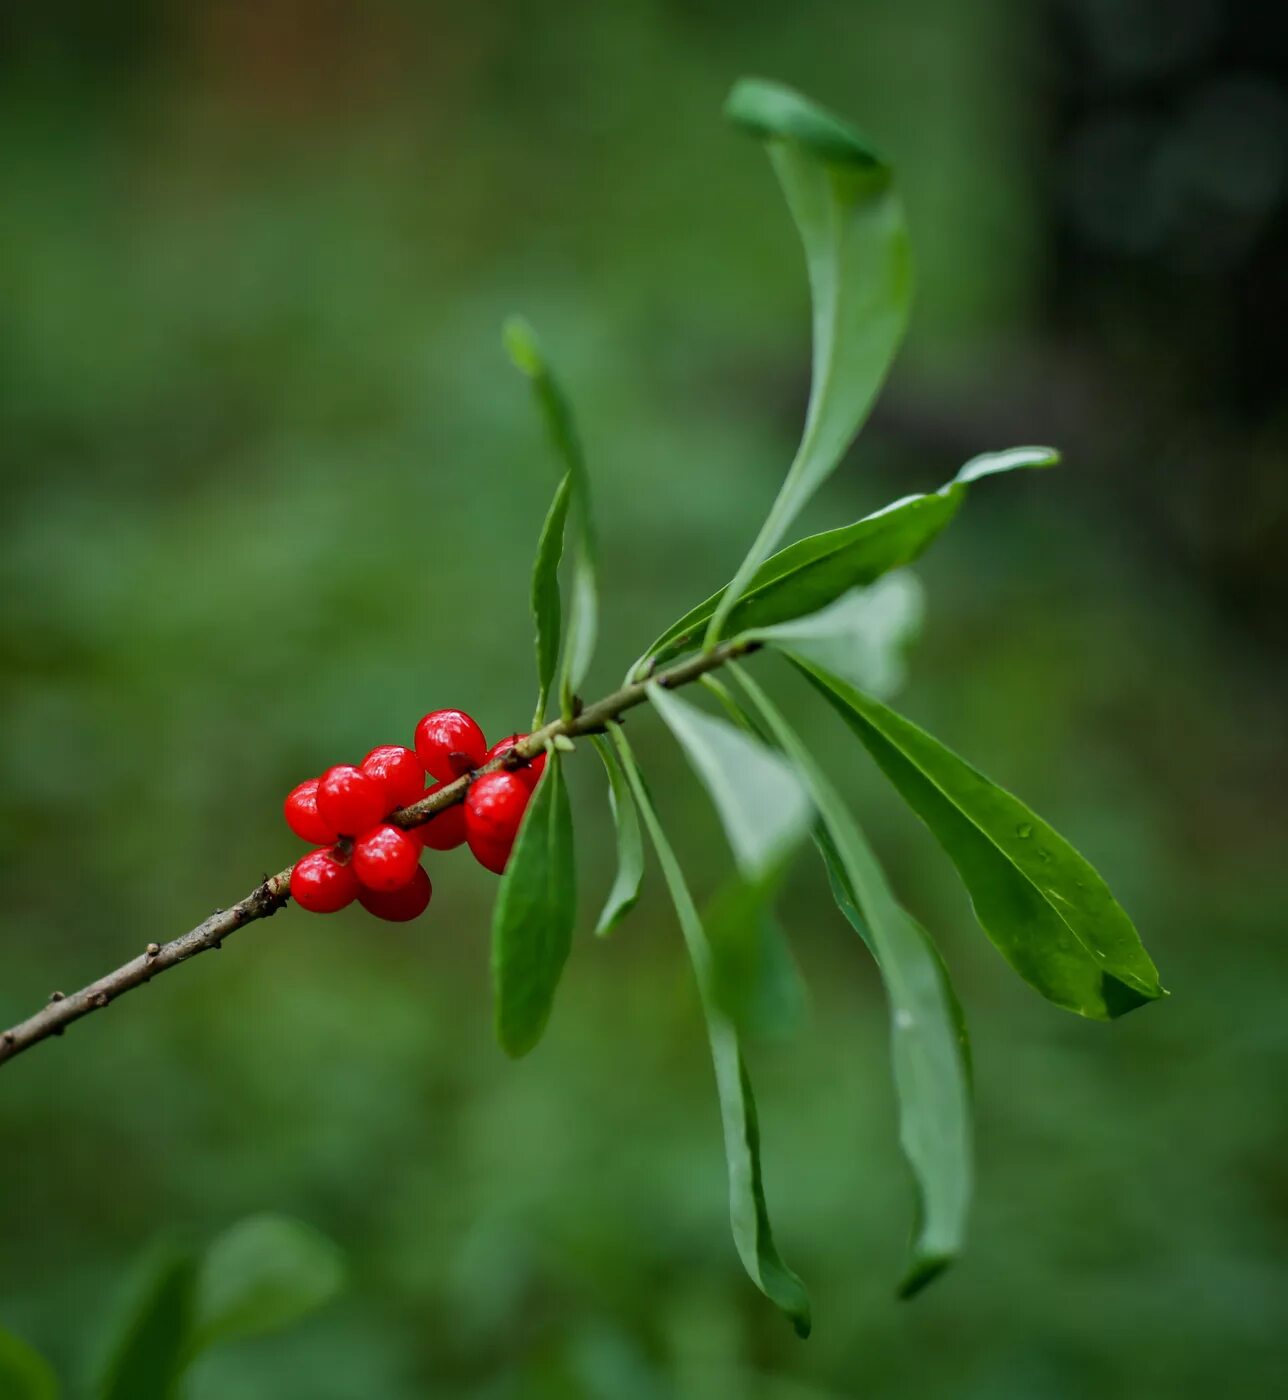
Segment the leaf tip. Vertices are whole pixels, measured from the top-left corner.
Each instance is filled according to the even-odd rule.
[[[502,334],[503,344],[513,364],[529,378],[535,378],[544,371],[544,363],[535,331],[529,322],[520,315],[512,315],[503,323]]]
[[[888,169],[888,163],[865,136],[852,125],[788,86],[774,81],[745,76],[736,82],[725,101],[724,114],[727,120],[762,139],[782,139],[794,141],[827,162],[865,169]]]
[[[937,1278],[954,1262],[956,1256],[948,1251],[934,1253],[920,1253],[915,1256],[908,1271],[901,1280],[896,1290],[896,1296],[902,1301],[909,1301]]]

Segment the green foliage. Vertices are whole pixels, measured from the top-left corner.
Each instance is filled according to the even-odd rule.
[[[1132,923],[1097,872],[1071,845],[1018,799],[998,787],[918,727],[810,661],[798,658],[796,664],[850,725],[891,782],[940,842],[969,890],[980,925],[1019,974],[1053,1003],[1092,1019],[1108,1020],[1164,994],[1156,971]]]
[[[628,781],[614,750],[608,743],[597,737],[592,740],[605,768],[609,784],[609,798],[617,839],[617,865],[615,878],[596,925],[595,932],[600,937],[609,935],[637,903],[644,874],[644,849],[638,815]]]
[[[557,670],[562,632],[562,599],[559,580],[559,568],[563,556],[566,522],[574,481],[572,471],[563,475],[553,499],[540,536],[532,575],[531,605],[535,627],[535,639],[538,680],[538,696],[533,719],[533,729],[544,724],[549,694]]]
[[[52,1369],[42,1356],[16,1335],[0,1327],[0,1395],[9,1400],[56,1400],[59,1392],[56,1378]]]
[[[571,597],[560,677],[560,702],[564,718],[572,716],[576,691],[585,677],[594,653],[598,628],[598,594],[596,576],[596,548],[591,510],[589,480],[583,452],[568,398],[547,364],[532,328],[520,318],[512,318],[504,327],[503,338],[515,366],[528,377],[550,439],[570,481],[571,513],[576,531]],[[557,597],[558,548],[551,534],[563,521],[548,518],[533,582],[533,607],[538,616],[537,646],[541,696],[537,717],[542,719],[548,682],[546,669],[558,644],[542,627],[549,628],[552,589]],[[551,515],[558,513],[558,496]],[[538,606],[538,575],[541,595]]]
[[[809,799],[797,774],[782,758],[734,726],[707,714],[655,683],[648,687],[650,703],[678,741],[716,806],[740,872],[747,881],[758,881],[778,868],[809,829],[811,811]]]
[[[199,1356],[215,1345],[285,1329],[326,1305],[343,1290],[346,1272],[343,1259],[335,1244],[310,1226],[287,1217],[265,1214],[240,1221],[214,1240],[203,1253],[171,1243],[158,1246],[146,1260],[116,1324],[95,1392],[103,1400],[177,1400],[184,1392],[186,1375]]]
[[[749,638],[784,649],[816,662],[821,668],[885,697],[898,691],[904,683],[906,655],[919,635],[924,611],[924,593],[916,576],[905,570],[885,576],[867,589],[855,589],[816,613],[746,634]]]
[[[572,818],[560,751],[551,747],[539,784],[526,812],[495,901],[492,930],[492,969],[497,1037],[503,1049],[513,1057],[524,1055],[538,1043],[549,1018],[555,994],[569,952],[576,913],[576,878]]]
[[[818,534],[791,544],[761,564],[730,608],[725,630],[734,633],[753,631],[814,613],[852,588],[873,583],[882,575],[913,562],[957,514],[966,497],[969,484],[983,476],[1022,467],[1049,467],[1059,462],[1059,454],[1049,448],[1018,448],[976,457],[963,466],[953,480],[934,493],[906,497],[847,526]],[[723,598],[728,596],[732,584],[697,605],[663,632],[636,666],[638,672],[646,661],[659,665],[692,648]]]
[[[722,1011],[715,992],[713,954],[678,861],[650,801],[627,740],[619,727],[612,726],[612,737],[662,869],[690,955],[703,1004],[720,1102],[728,1173],[731,1225],[738,1253],[751,1279],[792,1321],[800,1337],[808,1336],[811,1327],[809,1299],[799,1279],[784,1263],[775,1248],[765,1197],[761,1167],[759,1127],[754,1097],[735,1027]]]
[[[220,1342],[263,1334],[290,1326],[334,1299],[345,1288],[346,1270],[342,1253],[332,1241],[304,1222],[277,1215],[259,1215],[239,1222],[213,1241],[203,1257],[196,1282],[192,1352],[197,1352]]]
[[[751,678],[738,669],[737,677],[774,737],[802,773],[820,815],[819,843],[840,908],[856,927],[863,925],[886,986],[891,1018],[891,1053],[900,1112],[900,1140],[918,1187],[919,1207],[911,1263],[899,1291],[906,1297],[919,1290],[958,1255],[964,1235],[972,1182],[970,1102],[965,1037],[958,1007],[943,966],[926,931],[898,903],[875,856],[851,814],[802,741]]]
[[[195,1311],[194,1306],[198,1262],[194,1252],[178,1246],[160,1245],[144,1266],[135,1296],[130,1300],[102,1371],[97,1393],[101,1400],[172,1400],[179,1392],[180,1382],[190,1359],[189,1343],[193,1333]]]
[[[937,493],[903,499],[846,527],[770,552],[839,461],[870,409],[905,327],[911,280],[907,236],[890,169],[855,130],[787,88],[746,80],[731,94],[727,115],[765,141],[804,245],[814,311],[812,389],[801,444],[761,530],[730,585],[668,627],[631,672],[641,680],[704,637],[708,652],[733,627],[741,653],[766,643],[784,652],[837,709],[955,862],[986,931],[1022,975],[1056,1004],[1105,1020],[1162,993],[1132,924],[1090,866],[1030,811],[877,700],[903,684],[905,653],[920,629],[924,607],[920,583],[902,569],[954,518],[971,484],[983,477],[1058,461],[1052,448],[1018,448],[973,458]],[[916,1184],[918,1201],[911,1261],[898,1291],[910,1297],[943,1270],[962,1250],[972,1183],[970,1053],[964,1018],[940,953],[924,927],[898,902],[868,842],[820,765],[761,689],[734,664],[756,719],[716,679],[703,677],[730,718],[713,717],[673,693],[668,679],[647,683],[647,696],[716,806],[738,873],[701,919],[621,729],[610,723],[614,752],[601,745],[617,827],[618,874],[598,927],[604,933],[635,903],[643,870],[637,807],[662,867],[697,974],[722,1105],[735,1243],[756,1285],[808,1332],[804,1290],[773,1247],[761,1178],[758,1122],[738,1037],[780,1033],[798,1023],[805,995],[785,938],[771,912],[791,854],[818,812],[815,836],[837,906],[872,951],[887,991],[901,1145]],[[529,1050],[543,1031],[570,946],[574,918],[572,828],[555,753],[524,827],[495,906],[493,952],[498,1037],[511,1055]],[[526,328],[512,322],[506,333],[514,360],[531,378],[567,472],[539,543],[533,589],[543,713],[560,628],[559,549],[569,497],[584,529],[577,558],[590,560],[589,490],[569,411]],[[575,717],[571,690],[584,671],[571,639],[560,685],[564,720]],[[579,605],[575,585],[569,632],[577,632]]]
[[[720,639],[736,602],[812,495],[834,470],[870,410],[904,333],[911,297],[911,256],[902,208],[890,170],[846,125],[784,86],[746,80],[736,86],[727,110],[731,117],[763,139],[804,246],[813,308],[813,366],[810,399],[800,445],[777,497],[753,545],[715,609],[706,630],[707,646]]]

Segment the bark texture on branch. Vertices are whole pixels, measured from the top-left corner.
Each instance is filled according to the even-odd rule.
[[[151,943],[135,958],[70,995],[55,991],[43,1008],[25,1020],[0,1033],[0,1064],[49,1037],[61,1034],[70,1023],[107,1006],[128,991],[150,981],[154,976],[203,952],[220,947],[225,938],[247,924],[270,916],[288,902],[292,866],[264,879],[252,892],[227,909],[217,910],[191,930],[164,944]],[[514,767],[541,754],[548,742],[562,736],[572,738],[601,731],[606,723],[647,699],[647,680],[628,684],[612,694],[582,708],[574,718],[552,721],[476,772],[441,787],[420,802],[391,814],[389,821],[406,829],[418,826],[438,812],[463,800],[474,777],[485,772]],[[729,641],[657,674],[652,679],[669,690],[689,683],[736,657],[756,649],[757,643]]]

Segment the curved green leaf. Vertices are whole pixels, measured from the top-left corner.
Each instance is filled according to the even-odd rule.
[[[854,819],[803,743],[755,682],[735,665],[734,672],[765,724],[804,777],[821,818],[819,843],[841,910],[868,943],[882,973],[890,1006],[892,1061],[899,1106],[901,1143],[918,1188],[918,1208],[912,1260],[899,1291],[909,1297],[947,1266],[962,1249],[972,1185],[972,1141],[968,1063],[963,1044],[964,1026],[942,962],[926,931],[896,902],[880,865]]]
[[[638,900],[644,872],[643,842],[637,813],[628,781],[614,750],[598,737],[592,741],[605,767],[609,782],[609,797],[617,834],[617,874],[595,928],[597,936],[607,936],[632,909]]]
[[[218,1342],[275,1331],[292,1324],[332,1300],[345,1287],[346,1271],[343,1255],[333,1241],[305,1223],[287,1217],[267,1214],[243,1219],[214,1240],[203,1257],[197,1279],[194,1353]]]
[[[532,726],[534,730],[544,725],[549,693],[557,670],[562,628],[562,600],[559,579],[559,569],[563,554],[566,521],[573,484],[572,472],[565,472],[556,491],[542,528],[533,570],[531,589],[531,606],[535,627],[535,644],[538,680],[538,697]]]
[[[158,1248],[145,1263],[139,1287],[129,1301],[95,1390],[99,1400],[173,1400],[189,1360],[198,1262],[191,1252],[168,1245]]]
[[[1059,461],[1059,452],[1043,446],[985,454],[966,463],[953,480],[934,493],[906,497],[849,525],[797,541],[772,556],[757,569],[730,610],[724,630],[735,634],[776,624],[815,612],[854,587],[869,585],[885,573],[912,563],[953,519],[965,499],[968,485],[983,476],[1014,469],[1051,467]],[[646,661],[656,666],[694,648],[721,600],[730,591],[726,587],[697,605],[659,636],[634,670],[637,675]]]
[[[656,683],[648,684],[649,701],[678,741],[716,806],[740,872],[747,881],[760,881],[778,866],[797,841],[808,832],[811,816],[809,797],[793,769],[779,755],[727,721],[707,714]]]
[[[743,1035],[751,1039],[782,1039],[794,1033],[804,1020],[807,1004],[806,987],[785,935],[770,907],[782,879],[777,871],[762,883],[733,878],[720,890],[700,915],[712,952],[713,991],[716,1002]]]
[[[735,86],[727,108],[729,116],[764,140],[804,246],[813,308],[813,366],[811,392],[800,446],[764,525],[709,622],[706,645],[718,642],[735,603],[810,497],[835,468],[869,412],[904,332],[911,296],[912,260],[901,202],[893,187],[892,171],[850,127],[789,88],[750,79]]]
[[[694,969],[705,1013],[720,1102],[729,1184],[731,1225],[735,1244],[747,1273],[765,1295],[789,1316],[801,1337],[810,1334],[809,1299],[798,1277],[784,1264],[774,1244],[763,1187],[758,1119],[753,1093],[734,1026],[720,1008],[713,985],[713,960],[710,945],[679,865],[651,803],[626,738],[617,725],[608,726],[645,825],[648,830],[673,901]]]
[[[1098,873],[1069,843],[1027,807],[907,719],[808,660],[789,654],[792,661],[843,717],[902,796],[940,842],[968,888],[979,924],[1015,970],[1054,1004],[1089,1018],[1109,1020],[1164,994],[1156,970],[1134,926]]]
[[[56,1400],[59,1390],[56,1377],[48,1362],[28,1344],[4,1328],[0,1328],[0,1395],[9,1400]]]
[[[920,632],[924,609],[924,589],[911,571],[903,570],[887,575],[867,589],[854,589],[817,613],[742,635],[804,656],[830,672],[884,697],[900,690],[906,675],[905,655]]]
[[[534,331],[522,318],[513,317],[504,326],[503,338],[514,365],[527,376],[553,446],[571,480],[571,511],[576,529],[577,550],[573,562],[572,590],[560,678],[561,709],[565,719],[572,716],[576,691],[587,673],[595,648],[598,624],[598,600],[596,574],[596,549],[590,503],[589,479],[569,400],[546,362]]]
[[[522,1056],[537,1044],[549,1019],[555,993],[570,950],[576,911],[576,878],[572,818],[559,750],[551,748],[540,780],[525,815],[499,889],[493,913],[491,957],[496,1035],[504,1051],[514,1057]]]

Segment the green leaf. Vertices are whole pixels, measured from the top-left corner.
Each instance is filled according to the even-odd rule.
[[[302,1222],[283,1216],[268,1214],[243,1219],[214,1240],[204,1255],[197,1280],[194,1353],[218,1342],[280,1330],[324,1306],[343,1289],[347,1275],[342,1253],[330,1239]]]
[[[971,896],[977,919],[994,944],[1020,975],[1055,1004],[1092,1019],[1109,1020],[1164,994],[1155,968],[1132,923],[1095,869],[1062,837],[1024,805],[910,721],[806,659],[792,656],[793,662],[843,717],[899,792],[935,836],[956,867]]]
[[[497,895],[492,925],[492,967],[496,1034],[503,1049],[516,1058],[531,1050],[543,1034],[570,947],[576,911],[576,877],[571,812],[559,750],[551,748],[539,783],[527,809]]]
[[[711,618],[705,638],[708,647],[718,641],[735,603],[811,496],[833,471],[871,409],[903,334],[911,297],[911,254],[900,200],[894,189],[891,170],[851,128],[787,87],[746,79],[735,87],[726,108],[728,116],[764,140],[804,246],[813,307],[813,369],[810,399],[799,449],[761,531]]]
[[[805,984],[785,936],[769,907],[781,881],[776,872],[765,883],[739,879],[730,880],[701,914],[712,951],[714,997],[721,1009],[745,1037],[761,1039],[782,1039],[794,1033],[804,1020],[807,1004]]]
[[[709,715],[653,682],[647,687],[650,702],[676,738],[716,806],[739,869],[746,881],[758,882],[775,869],[809,829],[811,810],[809,799],[796,773],[778,754],[724,720]]]
[[[905,655],[920,631],[924,610],[924,590],[913,573],[903,570],[887,575],[867,589],[851,591],[817,613],[742,635],[788,650],[853,683],[884,697],[901,689],[906,675]]]
[[[562,600],[559,579],[559,567],[563,556],[565,528],[573,484],[572,472],[565,472],[548,512],[540,535],[531,583],[531,607],[536,630],[535,641],[538,678],[538,698],[532,726],[534,730],[544,725],[549,693],[557,670],[562,628]]]
[[[962,1249],[972,1183],[972,1139],[967,1061],[963,1050],[960,1011],[941,962],[925,930],[896,901],[881,868],[858,825],[803,743],[753,680],[735,665],[733,670],[766,725],[804,777],[821,818],[820,846],[843,912],[866,939],[881,970],[889,1001],[892,1031],[892,1061],[899,1106],[901,1144],[918,1187],[918,1208],[912,1260],[899,1291],[909,1297],[951,1262]]]
[[[545,360],[534,330],[517,316],[506,323],[502,337],[514,364],[527,376],[553,447],[572,481],[570,507],[576,534],[570,608],[560,676],[561,707],[564,718],[571,718],[575,705],[575,695],[589,668],[597,637],[598,600],[595,559],[596,551],[590,503],[589,477],[569,401]]]
[[[96,1393],[102,1400],[173,1400],[190,1356],[197,1262],[192,1252],[164,1244],[145,1261],[140,1284],[128,1303],[101,1373]]]
[[[592,741],[606,769],[609,782],[609,798],[617,833],[617,870],[615,879],[597,923],[595,931],[598,936],[607,936],[633,908],[638,899],[644,872],[643,842],[637,813],[628,781],[614,750],[603,740],[596,738]]]
[[[724,631],[739,634],[816,612],[851,588],[872,584],[883,574],[913,562],[952,520],[966,497],[968,485],[982,476],[1018,468],[1042,468],[1057,464],[1060,455],[1052,448],[1016,448],[977,457],[964,465],[953,480],[934,493],[905,497],[851,524],[792,543],[759,566],[730,610]],[[695,647],[702,631],[730,589],[726,587],[696,606],[660,635],[634,669],[638,675],[647,661],[657,666]]]
[[[59,1390],[56,1377],[48,1362],[28,1344],[7,1330],[0,1328],[0,1395],[9,1400],[56,1400]]]
[[[747,1273],[765,1295],[789,1316],[802,1338],[810,1333],[809,1299],[799,1279],[783,1262],[774,1244],[763,1187],[758,1120],[754,1097],[734,1025],[720,1009],[713,986],[713,958],[707,936],[676,858],[652,806],[624,734],[617,725],[608,727],[668,885],[694,969],[705,1013],[720,1102],[729,1182],[731,1224],[735,1244]]]

